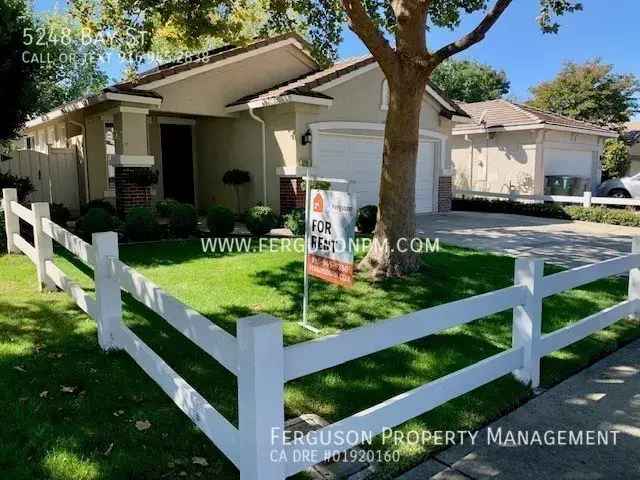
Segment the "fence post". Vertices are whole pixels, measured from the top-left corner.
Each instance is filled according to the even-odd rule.
[[[636,299],[640,299],[640,268],[634,268],[629,271],[628,298],[629,300]],[[632,254],[640,254],[640,236],[636,236],[632,238]],[[640,320],[640,311],[631,315],[629,316],[633,320]]]
[[[56,287],[55,284],[46,273],[46,261],[53,261],[53,240],[43,230],[42,219],[50,219],[50,213],[49,204],[44,202],[35,202],[31,207],[34,219],[33,229],[34,235],[34,243],[37,259],[36,267],[40,290],[55,291]]]
[[[512,343],[514,348],[524,347],[524,363],[523,368],[514,372],[517,379],[525,384],[530,384],[531,388],[538,388],[540,381],[540,358],[538,352],[538,346],[541,333],[542,311],[542,298],[540,294],[541,283],[544,272],[544,262],[540,259],[517,258],[515,264],[514,281],[515,285],[524,285],[528,291],[524,305],[513,307],[513,320]]]
[[[584,191],[583,196],[583,207],[586,208],[590,208],[592,205],[592,192],[590,191]]]
[[[240,480],[283,480],[285,463],[279,460],[278,456],[284,445],[284,357],[282,323],[279,319],[266,315],[259,315],[238,320],[237,326],[238,352],[239,357],[238,380],[238,411],[241,449],[240,458]],[[276,455],[273,459],[272,452]]]
[[[109,258],[118,259],[119,255],[117,234],[113,232],[106,232],[102,233],[93,233],[92,238],[92,244],[95,250],[96,264],[94,270],[94,277],[96,297],[96,317],[99,346],[106,351],[118,348],[117,333],[121,327],[122,321],[122,309],[121,292],[119,282],[111,276]]]
[[[14,213],[10,207],[11,200],[12,201],[18,202],[17,191],[15,188],[7,188],[2,190],[3,196],[3,203],[5,227],[7,246],[8,253],[20,253],[20,250],[15,245],[13,239],[13,233],[19,233],[19,217]]]

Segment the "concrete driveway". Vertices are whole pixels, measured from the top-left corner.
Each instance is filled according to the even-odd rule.
[[[440,242],[460,246],[516,256],[534,256],[542,258],[547,262],[567,267],[573,267],[604,260],[631,252],[631,237],[640,235],[640,228],[600,224],[595,223],[531,217],[516,215],[475,212],[452,212],[444,215],[417,215],[417,234],[432,239],[439,238]]]

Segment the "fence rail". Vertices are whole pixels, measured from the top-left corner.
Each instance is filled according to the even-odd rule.
[[[265,315],[239,319],[235,338],[118,259],[117,235],[112,232],[94,234],[91,245],[50,221],[48,204],[34,203],[30,210],[18,204],[15,189],[5,189],[2,194],[9,253],[25,253],[35,264],[41,289],[59,288],[67,292],[84,312],[97,321],[100,348],[124,350],[239,470],[241,480],[280,480],[360,443],[362,439],[345,432],[367,432],[371,436],[398,425],[510,373],[533,388],[539,385],[541,357],[572,344],[626,317],[640,315],[640,238],[634,238],[631,255],[544,276],[542,260],[516,259],[513,286],[295,345],[283,347],[282,321]],[[513,311],[513,339],[511,348],[462,369],[401,394],[289,443],[284,438],[284,386],[286,382],[509,309]],[[238,377],[238,428],[231,423],[123,323],[121,294],[123,290],[154,312]],[[554,332],[542,334],[542,303],[544,298],[610,276],[629,272],[628,299]],[[53,239],[94,269],[95,298],[70,279],[54,262],[52,245]],[[19,235],[19,217],[34,227],[34,246]],[[332,438],[337,441],[327,444],[322,438]]]
[[[602,205],[633,206],[640,207],[640,199],[627,198],[597,197],[592,196],[592,192],[587,191],[581,196],[551,195],[537,195],[521,194],[515,191],[507,193],[490,192],[470,190],[453,190],[454,197],[460,197],[464,196],[486,198],[501,199],[515,201],[523,200],[527,201],[546,202],[567,203],[580,204],[585,207],[588,208],[594,205]]]

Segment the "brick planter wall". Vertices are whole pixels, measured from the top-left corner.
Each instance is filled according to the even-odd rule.
[[[305,193],[302,187],[302,177],[280,177],[280,190],[279,194],[280,198],[280,211],[281,215],[285,215],[295,208],[304,208],[305,204]]]
[[[440,176],[438,182],[438,199],[437,212],[441,213],[450,212],[452,207],[452,177],[448,176]]]
[[[151,190],[152,187],[146,187],[140,186],[131,181],[131,177],[138,167],[116,167],[115,172],[116,204],[117,212],[125,214],[131,209],[137,207],[148,207],[152,205],[153,197]]]

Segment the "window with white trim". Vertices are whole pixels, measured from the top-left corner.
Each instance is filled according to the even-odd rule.
[[[115,137],[114,139],[115,131],[113,122],[108,121],[104,122],[105,146],[105,154],[107,170],[107,189],[111,191],[115,191],[115,168],[112,163],[112,157],[115,153]]]

